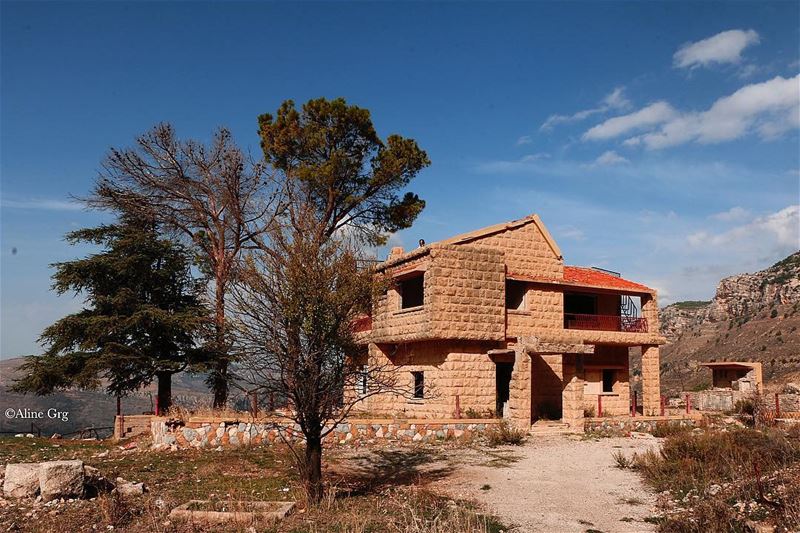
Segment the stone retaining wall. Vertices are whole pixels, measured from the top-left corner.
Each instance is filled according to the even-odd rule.
[[[286,421],[266,420],[252,422],[216,419],[190,419],[186,421],[179,421],[161,417],[152,417],[151,430],[154,447],[176,446],[180,448],[206,448],[267,445],[285,440],[302,442],[303,438],[298,426],[288,426]],[[493,419],[453,419],[441,420],[419,419],[364,419],[351,420],[336,427],[325,439],[327,445],[384,442],[426,442],[450,439],[467,441],[501,421]]]
[[[613,418],[586,418],[584,427],[586,433],[591,434],[624,433],[633,432],[652,433],[655,428],[659,426],[670,426],[695,427],[699,425],[701,417],[666,416],[664,417],[635,417]]]

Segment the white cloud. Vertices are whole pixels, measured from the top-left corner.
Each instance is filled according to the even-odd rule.
[[[624,157],[621,156],[614,151],[606,151],[596,159],[594,164],[604,166],[608,166],[631,163],[630,161]]]
[[[667,121],[674,117],[676,113],[674,109],[666,102],[662,101],[658,101],[630,114],[616,117],[607,120],[591,128],[585,132],[582,138],[585,140],[603,140],[617,137],[626,133],[662,123]]]
[[[704,230],[695,232],[687,236],[687,243],[694,248],[702,248],[707,251],[712,248],[722,248],[727,252],[737,251],[748,252],[758,248],[765,243],[771,243],[780,248],[795,250],[800,249],[800,205],[792,205],[773,213],[758,217],[747,223],[735,227],[723,232],[714,234]]]
[[[560,115],[556,114],[549,116],[546,120],[540,127],[540,131],[547,131],[559,124],[578,122],[586,119],[594,115],[601,114],[611,110],[624,110],[629,108],[631,104],[624,94],[624,87],[617,87],[612,92],[605,96],[598,107],[579,111],[571,115]]]
[[[741,59],[741,54],[744,49],[751,45],[759,43],[759,34],[753,30],[731,30],[722,32],[703,40],[683,45],[673,56],[675,68],[688,68],[692,69],[702,66],[708,66],[712,64],[739,63]]]
[[[728,210],[723,212],[713,214],[708,218],[723,222],[733,222],[742,220],[748,218],[750,215],[750,211],[740,206],[735,206]]]
[[[85,209],[84,205],[79,202],[48,199],[35,198],[33,199],[19,200],[3,199],[0,205],[3,208],[35,210],[64,211],[77,211]]]
[[[717,143],[737,139],[754,130],[764,139],[771,139],[800,126],[800,75],[788,79],[778,76],[765,82],[747,85],[728,96],[718,99],[707,111],[683,113],[668,120],[656,131],[626,140],[623,144],[628,145],[642,144],[651,149],[659,149],[694,141],[705,144]],[[602,127],[606,122],[588,131],[585,138],[594,130]]]
[[[533,141],[532,137],[528,135],[526,135],[518,138],[515,144],[517,146],[531,144]]]

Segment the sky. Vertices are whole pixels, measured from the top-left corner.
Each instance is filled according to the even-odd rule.
[[[60,3],[2,1],[0,11],[0,357],[42,353],[36,338],[47,325],[81,307],[82,299],[50,292],[51,263],[73,259],[90,251],[63,242],[65,232],[99,223],[105,215],[84,210],[72,199],[88,193],[108,148],[130,146],[136,137],[160,121],[172,122],[180,136],[206,140],[219,125],[230,128],[239,144],[258,156],[257,115],[275,111],[286,98],[301,103],[316,97],[340,98],[370,110],[379,135],[399,134],[415,139],[433,161],[409,186],[428,203],[414,227],[392,236],[390,244],[413,248],[421,237],[428,242],[537,212],[562,248],[566,264],[603,267],[658,289],[660,303],[711,298],[720,277],[762,269],[800,248],[800,6],[797,2],[329,3],[144,2]]]

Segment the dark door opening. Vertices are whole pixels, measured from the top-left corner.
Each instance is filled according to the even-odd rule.
[[[497,418],[503,418],[505,408],[510,398],[510,384],[513,367],[513,362],[496,362],[496,406],[495,413]]]

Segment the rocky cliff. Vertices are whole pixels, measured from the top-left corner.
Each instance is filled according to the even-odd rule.
[[[661,309],[661,332],[670,341],[662,350],[662,379],[667,389],[696,388],[703,387],[710,378],[710,373],[702,367],[698,368],[700,362],[730,360],[761,361],[764,366],[764,373],[769,385],[777,386],[800,375],[800,334],[797,330],[800,325],[800,252],[796,252],[767,269],[756,273],[731,276],[720,281],[713,299],[708,302],[698,301],[680,302]]]

